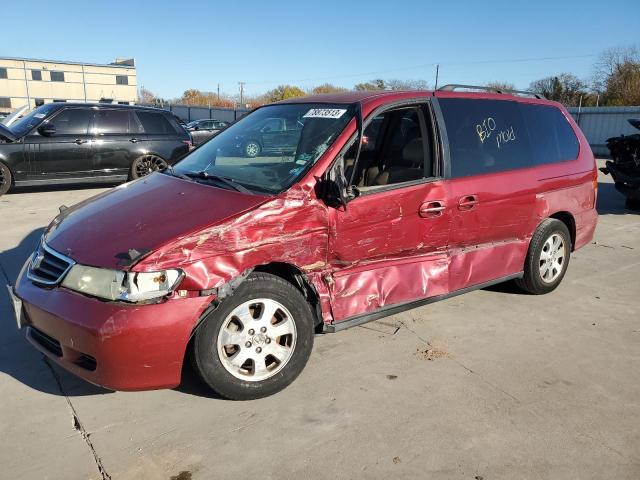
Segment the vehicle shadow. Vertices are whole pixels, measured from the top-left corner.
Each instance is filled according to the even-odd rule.
[[[56,366],[52,361],[45,361],[45,356],[29,344],[24,335],[23,331],[18,330],[7,290],[6,285],[13,285],[24,262],[35,249],[43,232],[43,227],[30,232],[15,248],[0,252],[0,313],[0,371],[21,383],[35,390],[54,395],[82,396],[110,393],[110,391],[94,386]]]

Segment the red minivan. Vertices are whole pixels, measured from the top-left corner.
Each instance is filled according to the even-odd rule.
[[[475,91],[448,86],[434,92],[356,92],[300,98],[260,107],[192,152],[174,166],[110,190],[70,208],[63,208],[47,229],[10,291],[19,325],[34,346],[68,370],[97,385],[120,391],[175,387],[180,383],[183,363],[190,359],[205,383],[222,396],[234,399],[258,398],[281,390],[295,379],[308,361],[315,333],[336,331],[486,286],[513,279],[526,293],[541,294],[555,290],[566,272],[571,252],[591,241],[597,221],[595,160],[586,139],[562,105],[519,92]]]

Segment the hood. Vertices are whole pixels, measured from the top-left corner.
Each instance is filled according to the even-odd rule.
[[[2,137],[9,141],[14,142],[18,140],[18,138],[9,128],[2,124],[0,124],[0,137]]]
[[[46,241],[49,246],[82,264],[107,268],[124,268],[164,244],[221,222],[253,208],[266,201],[268,197],[246,194],[188,181],[160,173],[155,173],[140,180],[119,186],[62,211],[46,234]]]

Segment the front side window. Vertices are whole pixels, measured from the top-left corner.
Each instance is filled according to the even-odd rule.
[[[126,134],[129,130],[129,111],[125,110],[115,110],[101,109],[96,112],[94,119],[94,126],[93,130],[95,135]]]
[[[44,121],[51,114],[58,109],[58,106],[50,103],[38,107],[33,110],[12,124],[10,128],[13,133],[18,137],[24,136]]]
[[[277,193],[289,187],[307,171],[333,143],[355,114],[355,106],[343,104],[298,104],[269,105],[258,109],[224,130],[202,146],[193,151],[175,166],[175,172],[205,181],[207,176],[222,177],[237,183],[250,190],[265,193]],[[292,127],[284,129],[285,125]]]
[[[64,82],[65,80],[64,72],[60,71],[51,71],[50,73],[50,77],[52,82]]]
[[[455,178],[478,175],[532,166],[528,131],[518,102],[503,100],[491,100],[448,98],[439,100],[448,137],[451,163],[451,176]]]
[[[83,135],[87,134],[92,111],[85,109],[65,109],[53,117],[49,122],[56,127],[56,135]]]
[[[432,175],[433,160],[429,146],[431,142],[424,128],[425,119],[421,105],[387,111],[373,118],[366,127],[364,131],[361,150],[353,177],[353,184],[361,188],[389,185],[419,180]],[[357,144],[355,143],[344,156],[345,175],[349,181],[353,173]],[[428,162],[425,169],[425,158]]]

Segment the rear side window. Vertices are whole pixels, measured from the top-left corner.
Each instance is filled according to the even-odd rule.
[[[451,176],[455,178],[496,172],[532,166],[528,132],[518,103],[511,101],[455,99],[440,99],[439,102],[442,112],[449,142],[451,161]]]
[[[129,111],[125,110],[97,110],[95,117],[95,134],[99,135],[120,134],[125,134],[129,132]]]
[[[175,134],[176,131],[166,117],[162,113],[158,112],[137,111],[136,113],[144,129],[145,133],[152,134]]]
[[[82,135],[87,134],[91,115],[90,110],[80,109],[65,109],[52,118],[51,123],[55,126],[57,135],[67,134],[68,135]]]
[[[527,124],[534,165],[545,164],[577,159],[579,151],[579,142],[572,128],[560,110],[554,107],[545,105],[527,105],[523,104],[522,109],[525,120]]]

